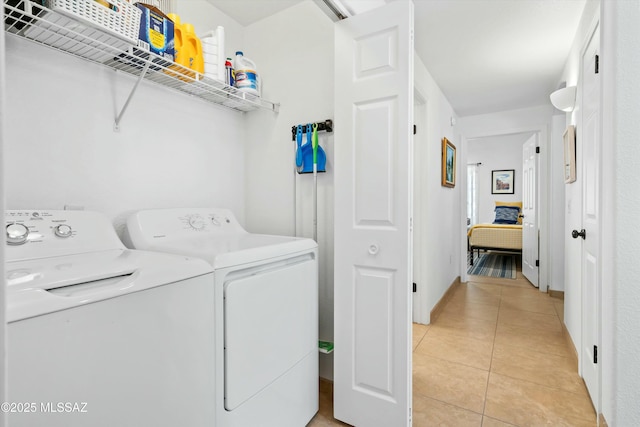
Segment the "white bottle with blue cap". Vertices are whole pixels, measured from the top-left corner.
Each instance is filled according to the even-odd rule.
[[[242,51],[237,51],[233,64],[235,76],[235,87],[245,92],[260,96],[260,81],[258,73],[257,74],[255,63],[244,56]]]

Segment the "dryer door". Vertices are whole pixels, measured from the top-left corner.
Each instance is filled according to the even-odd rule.
[[[311,352],[317,352],[318,313],[317,308],[317,262],[312,253],[307,256],[295,258],[288,262],[261,266],[259,270],[251,269],[241,273],[231,273],[225,282],[224,316],[225,342],[224,368],[225,372],[225,409],[231,411],[275,381]]]

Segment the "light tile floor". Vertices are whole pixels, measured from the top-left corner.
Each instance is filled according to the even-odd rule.
[[[478,427],[519,426],[596,426],[596,416],[582,380],[578,375],[574,356],[562,333],[563,301],[537,291],[519,272],[516,280],[471,276],[468,283],[459,285],[451,299],[431,325],[413,324],[413,425],[417,427],[427,426]],[[345,426],[332,418],[332,392],[330,383],[322,382],[320,388],[320,411],[308,426]]]

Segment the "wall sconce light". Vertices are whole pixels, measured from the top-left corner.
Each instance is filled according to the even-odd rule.
[[[575,108],[576,93],[577,87],[575,86],[569,86],[557,90],[550,94],[550,100],[553,106],[561,111],[570,112]]]

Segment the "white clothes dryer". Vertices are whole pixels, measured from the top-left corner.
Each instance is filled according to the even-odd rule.
[[[318,410],[318,276],[317,243],[310,239],[248,233],[238,222],[230,210],[218,208],[142,210],[128,218],[127,228],[131,245],[135,248],[181,254],[205,259],[214,267],[216,402],[216,427],[245,427],[249,426],[298,427],[306,425]]]
[[[126,249],[118,237],[110,221],[101,214],[85,211],[11,210],[5,212],[8,344],[8,422],[13,427],[28,426],[67,427],[214,426],[215,420],[211,399],[215,399],[213,376],[214,341],[210,331],[214,328],[212,269],[208,263],[196,258]]]

